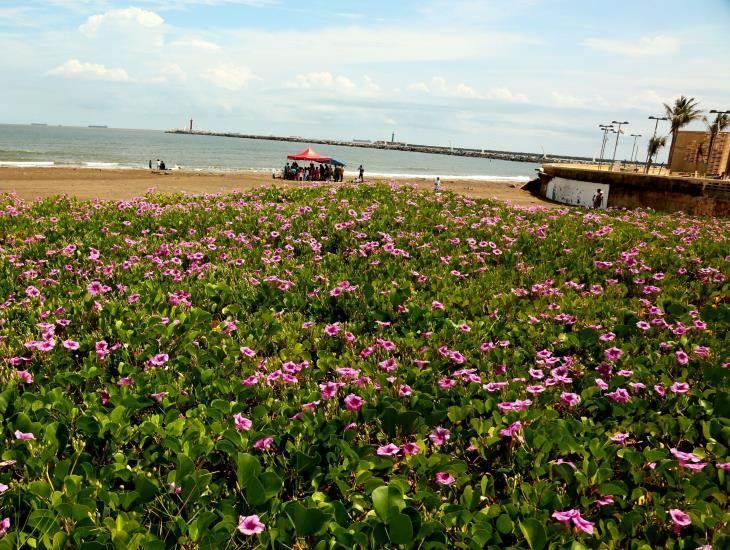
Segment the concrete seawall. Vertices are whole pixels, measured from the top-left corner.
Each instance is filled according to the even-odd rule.
[[[548,183],[555,178],[574,181],[578,184],[601,184],[609,186],[607,206],[617,208],[650,208],[660,211],[672,212],[681,211],[696,215],[723,217],[730,217],[730,181],[654,175],[646,175],[642,173],[587,169],[579,166],[567,165],[545,164],[542,168],[539,181],[539,190],[537,185],[532,190],[547,198]]]
[[[465,148],[432,146],[401,143],[344,141],[319,139],[310,139],[299,137],[266,136],[241,134],[237,133],[177,130],[169,130],[165,133],[206,136],[237,138],[310,144],[316,144],[351,147],[385,150],[415,152],[455,156],[504,160],[519,162],[526,162],[538,164],[542,162],[560,163],[567,162],[571,163],[592,162],[589,158],[554,155],[546,155],[531,153],[483,150]]]

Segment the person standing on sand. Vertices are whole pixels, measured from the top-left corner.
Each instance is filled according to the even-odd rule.
[[[437,177],[434,183],[434,192],[439,192],[441,189],[441,182],[440,177]]]
[[[148,163],[149,168],[151,171],[152,167],[152,163],[151,158]]]
[[[593,207],[595,209],[599,209],[602,207],[603,201],[603,194],[601,189],[597,189],[597,190],[596,194],[592,197]]]
[[[160,168],[160,166],[161,162],[159,158],[156,161],[156,169],[159,170]]]
[[[364,169],[362,165],[360,165],[358,170],[359,172],[359,182],[364,182]]]

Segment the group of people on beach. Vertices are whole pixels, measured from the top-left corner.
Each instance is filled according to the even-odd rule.
[[[167,169],[164,161],[159,159],[156,159],[156,164],[154,165],[156,170],[165,170]],[[150,159],[148,165],[150,170],[154,169],[153,168],[153,161],[151,160]]]
[[[295,160],[292,164],[287,163],[283,170],[283,179],[297,181],[325,181],[342,182],[344,179],[344,167],[327,164],[318,164],[310,163],[309,166],[301,166]]]

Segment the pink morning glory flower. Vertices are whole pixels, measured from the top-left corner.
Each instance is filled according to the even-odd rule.
[[[359,410],[363,406],[364,400],[360,397],[354,394],[349,394],[344,400],[346,407],[349,411],[353,411],[355,412]]]
[[[234,421],[236,430],[242,431],[246,431],[250,430],[253,424],[251,420],[245,417],[240,413],[236,413],[234,416]]]
[[[392,456],[397,454],[400,452],[400,448],[396,445],[392,443],[382,446],[378,447],[377,452],[378,456]]]
[[[678,509],[670,509],[669,512],[671,519],[675,526],[677,530],[683,527],[689,526],[691,523],[691,519],[689,515],[682,511]]]
[[[439,426],[429,435],[429,439],[436,445],[443,445],[449,440],[450,436],[450,431],[447,429]]]
[[[21,440],[34,440],[36,439],[33,433],[27,433],[16,430],[14,436],[15,434],[16,439]]]
[[[239,520],[238,529],[240,533],[249,536],[255,535],[259,534],[265,530],[265,525],[260,520],[258,515],[245,516],[240,515]]]
[[[438,472],[435,476],[435,480],[437,484],[444,485],[450,485],[454,483],[455,479],[450,473],[446,472]]]
[[[270,450],[272,446],[273,442],[273,437],[267,437],[259,440],[254,443],[254,448],[261,450]]]

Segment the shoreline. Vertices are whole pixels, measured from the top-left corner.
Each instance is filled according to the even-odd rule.
[[[0,193],[14,193],[23,200],[32,200],[65,194],[83,200],[99,199],[124,200],[143,195],[151,189],[161,193],[213,193],[267,187],[293,188],[311,184],[271,178],[271,172],[249,171],[223,172],[172,170],[164,172],[152,171],[148,169],[121,168],[65,167],[55,166],[38,168],[0,167]],[[492,199],[520,206],[542,206],[555,209],[555,205],[521,189],[521,183],[505,179],[488,181],[442,178],[442,189],[474,198]],[[433,180],[429,178],[407,177],[402,178],[369,176],[366,171],[366,182],[391,181],[413,184],[419,189],[432,190]],[[355,178],[347,177],[345,183],[351,183]]]

